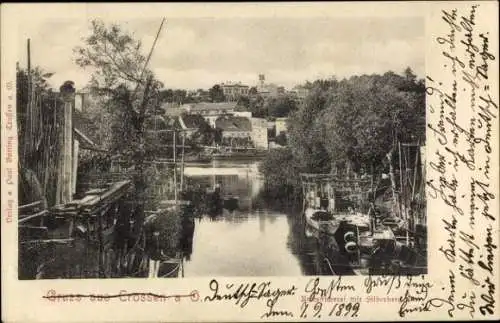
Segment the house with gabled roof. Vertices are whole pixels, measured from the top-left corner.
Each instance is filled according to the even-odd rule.
[[[216,119],[215,124],[216,128],[221,129],[223,138],[251,138],[252,126],[251,122],[247,117],[231,116],[224,116]]]
[[[190,137],[202,127],[204,126],[204,125],[208,127],[207,125],[207,121],[200,115],[183,113],[178,118],[180,126],[183,131],[186,135],[188,137]]]

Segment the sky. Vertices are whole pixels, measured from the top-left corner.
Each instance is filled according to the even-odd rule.
[[[400,74],[409,65],[420,78],[425,74],[425,21],[423,17],[352,17],[278,18],[274,17],[248,18],[169,18],[162,30],[149,66],[166,87],[187,89],[208,88],[215,84],[223,82],[241,82],[250,86],[257,84],[259,74],[265,74],[267,82],[283,85],[287,88],[320,78],[336,77],[340,78],[363,74],[382,73],[390,70]],[[51,79],[52,86],[57,87],[67,80],[74,80],[76,88],[83,87],[89,80],[90,71],[79,68],[74,62],[73,48],[83,44],[82,37],[89,33],[89,21],[85,19],[52,19],[19,26],[18,60],[21,66],[26,66],[26,39],[31,38],[32,65],[37,65],[46,71],[55,73]],[[106,23],[117,23],[143,42],[146,56],[153,42],[161,20],[145,18],[125,21],[102,19]]]

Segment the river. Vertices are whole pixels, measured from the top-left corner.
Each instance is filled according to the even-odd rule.
[[[307,233],[298,209],[288,205],[277,206],[262,202],[259,194],[264,188],[265,180],[258,170],[258,161],[215,161],[209,164],[187,165],[184,171],[186,178],[205,187],[220,185],[223,195],[231,195],[239,198],[239,208],[233,211],[225,210],[218,216],[205,215],[195,220],[195,227],[191,244],[184,252],[184,277],[231,276],[285,276],[333,274],[316,239]]]
[[[44,266],[39,278],[79,278],[102,277],[104,272],[106,277],[149,277],[180,277],[249,276],[349,275],[366,273],[347,264],[337,248],[331,248],[332,237],[322,237],[321,242],[316,235],[308,230],[303,218],[301,200],[295,203],[265,199],[265,178],[259,174],[259,161],[215,161],[203,164],[185,164],[184,179],[192,188],[212,190],[216,186],[221,187],[221,195],[238,201],[236,209],[229,204],[220,212],[222,208],[206,208],[206,215],[195,205],[211,204],[203,198],[184,208],[177,218],[173,213],[158,213],[152,216],[154,223],[147,231],[154,229],[154,233],[134,242],[122,260],[111,246],[104,254],[104,268],[97,266],[101,255],[96,245],[84,239],[76,239],[74,245],[46,248],[37,256],[43,260]],[[168,183],[152,186],[150,198],[146,198],[146,209],[158,207],[158,200],[170,201]],[[150,256],[150,269],[154,269],[152,262],[158,265],[158,250],[170,256],[169,246],[175,245],[175,261],[182,259],[181,264],[164,262],[161,267],[148,273],[148,269],[143,267],[145,257]],[[180,219],[180,236],[172,235],[172,230],[177,230],[176,219]],[[36,261],[25,260],[25,264],[35,267]],[[158,182],[162,183],[162,178],[158,176]],[[147,248],[141,250],[143,242]],[[196,211],[188,209],[194,206]]]

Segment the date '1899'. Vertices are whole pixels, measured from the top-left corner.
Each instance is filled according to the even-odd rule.
[[[335,303],[331,309],[329,309],[328,315],[329,317],[334,316],[346,316],[357,317],[360,306],[358,302],[354,303],[348,302],[350,303]],[[307,318],[308,314],[315,318],[320,318],[323,308],[323,303],[319,302],[316,302],[312,309],[309,309],[309,303],[304,302],[301,307],[301,311],[300,318]]]

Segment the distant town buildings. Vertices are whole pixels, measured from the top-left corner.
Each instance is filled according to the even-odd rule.
[[[274,97],[280,95],[285,94],[285,88],[272,83],[265,83],[265,75],[260,73],[259,78],[259,82],[256,88],[257,88],[257,93],[263,97],[265,99],[270,97]]]
[[[222,132],[222,138],[225,143],[238,146],[250,144],[254,148],[265,150],[269,149],[269,136],[276,136],[287,132],[287,118],[278,118],[272,122],[262,118],[254,118],[251,111],[236,111],[237,103],[240,97],[258,95],[265,99],[282,95],[287,95],[300,103],[308,96],[310,90],[303,86],[295,86],[292,90],[287,90],[282,86],[266,82],[265,74],[260,74],[255,92],[250,91],[250,87],[239,82],[227,82],[218,84],[224,93],[226,102],[215,103],[210,101],[208,91],[200,90],[188,92],[189,96],[196,99],[196,103],[188,103],[180,105],[175,103],[165,103],[161,107],[166,117],[174,118],[182,129],[190,136],[198,130],[203,119],[213,128],[219,128]]]
[[[237,101],[241,96],[247,96],[249,93],[249,86],[241,84],[242,83],[221,83],[220,86],[224,94],[225,98],[226,101],[231,102]]]
[[[294,90],[298,92],[297,93],[298,97],[303,99],[304,98],[309,94],[309,89],[303,86],[296,86],[295,85]]]
[[[184,111],[190,114],[194,114],[203,116],[210,125],[215,128],[215,122],[217,118],[223,115],[230,114],[234,114],[236,106],[236,102],[229,102],[213,103],[203,102],[201,103],[197,103],[185,104],[180,106],[180,110]]]
[[[297,85],[291,90],[294,92],[299,103],[302,103],[309,93],[309,89],[303,86]]]

